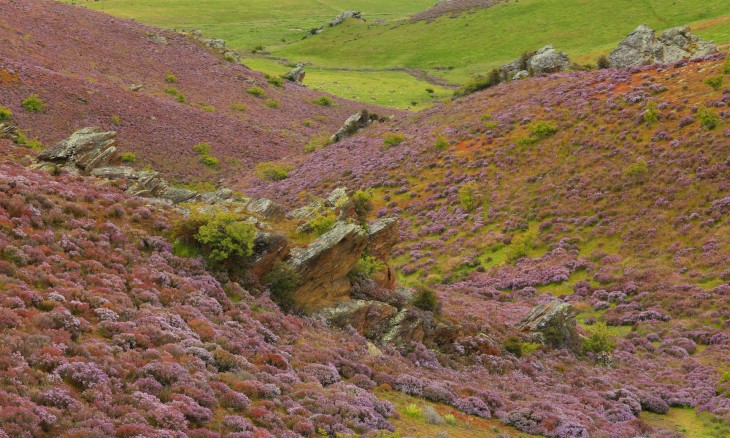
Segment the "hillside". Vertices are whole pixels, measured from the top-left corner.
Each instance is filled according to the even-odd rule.
[[[522,53],[551,44],[581,64],[595,64],[597,56],[606,54],[633,29],[644,22],[657,31],[688,24],[700,36],[720,44],[730,43],[730,2],[723,0],[678,1],[670,0],[631,1],[529,0],[493,2],[489,1],[455,0],[434,6],[434,2],[334,2],[314,13],[308,5],[292,9],[296,14],[285,13],[271,7],[259,8],[260,2],[233,3],[229,0],[216,0],[202,15],[192,2],[117,0],[89,1],[72,0],[78,4],[126,17],[132,16],[146,22],[172,28],[201,27],[207,34],[228,39],[235,48],[244,51],[251,67],[273,74],[285,73],[288,69],[276,61],[283,60],[284,64],[310,63],[308,85],[347,98],[394,107],[421,110],[431,105],[433,97],[425,92],[426,88],[434,89],[434,97],[447,97],[449,90],[441,85],[464,83],[472,74],[486,72],[492,67],[512,61]],[[325,24],[340,11],[352,8],[362,10],[367,21],[349,20],[340,26],[325,29],[321,34],[302,39],[310,28]],[[257,17],[253,25],[240,26],[228,22],[239,18],[238,13],[230,13],[232,6],[245,15]],[[261,33],[258,19],[275,23]],[[275,28],[278,38],[265,32]],[[312,21],[310,13],[323,15]],[[176,13],[164,15],[165,9]]]
[[[414,113],[356,103],[262,75],[209,48],[193,33],[176,33],[59,2],[43,0],[0,1],[0,297],[0,438],[91,437],[297,438],[502,437],[730,437],[730,54],[718,53],[665,65],[539,74],[498,84]],[[428,9],[416,1],[386,7],[378,0],[364,5],[404,20],[388,33],[412,26],[442,26],[538,5],[546,16],[557,13],[536,0],[520,0],[462,13],[465,0]],[[349,28],[376,31],[383,23],[350,21],[283,50],[323,41]],[[671,19],[703,20],[695,2],[676,2]],[[169,4],[156,0],[134,4],[174,21]],[[437,17],[411,21],[403,15],[425,10]],[[338,142],[325,142],[354,113]],[[131,4],[123,0],[104,0],[96,6]],[[191,12],[198,2],[175,2]],[[710,14],[721,1],[704,4]]]
[[[0,11],[5,18],[0,25],[0,100],[16,114],[17,121],[31,138],[36,137],[44,144],[51,145],[83,126],[99,126],[116,130],[126,150],[138,155],[138,167],[151,166],[175,181],[205,180],[213,182],[244,170],[251,170],[256,163],[302,154],[304,146],[314,138],[334,133],[350,115],[362,109],[362,104],[334,98],[332,106],[324,106],[314,103],[324,94],[285,82],[276,87],[262,75],[210,51],[190,37],[145,26],[99,13],[46,0],[16,1],[1,0]],[[211,155],[219,160],[218,166],[204,166],[192,147],[204,141],[212,145]],[[24,111],[20,103],[34,93],[46,104],[41,112]],[[164,123],[162,130],[156,122]]]

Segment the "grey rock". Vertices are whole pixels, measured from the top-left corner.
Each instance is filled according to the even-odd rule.
[[[365,128],[371,122],[380,119],[377,115],[369,113],[369,111],[365,109],[349,117],[342,126],[330,139],[332,143],[338,142],[345,138],[350,137],[361,129]]]
[[[226,48],[226,41],[222,39],[210,38],[200,38],[199,40],[207,47],[213,49],[222,50]]]
[[[234,195],[232,190],[228,188],[222,187],[212,192],[201,195],[202,201],[208,204],[213,205],[224,203],[226,201],[232,199]]]
[[[137,179],[138,175],[137,171],[133,168],[126,166],[108,166],[106,167],[97,168],[91,171],[91,175],[94,176],[107,179]]]
[[[329,306],[346,299],[350,288],[350,284],[347,275],[359,260],[368,242],[368,234],[363,228],[355,224],[339,222],[331,230],[321,236],[306,248],[293,252],[287,261],[299,274],[301,283],[294,294],[294,298],[300,308],[306,311]]]
[[[243,201],[245,208],[248,212],[269,220],[280,220],[284,218],[285,214],[284,208],[269,199],[263,198],[257,198],[253,199],[248,199]]]
[[[304,69],[304,64],[297,64],[297,66],[288,73],[285,77],[288,80],[297,84],[302,84],[304,80],[306,73]]]
[[[198,193],[188,189],[171,187],[167,186],[160,194],[159,197],[163,199],[171,201],[174,204],[179,204],[185,202],[193,201],[200,197]]]
[[[130,90],[134,92],[138,91],[143,88],[143,85],[141,84],[134,84],[130,86]]]
[[[16,127],[10,124],[6,123],[0,123],[0,138],[5,138],[10,140],[14,142],[18,142],[18,132]]]
[[[547,45],[539,50],[532,56],[528,58],[527,63],[528,71],[532,71],[534,74],[553,73],[566,70],[571,66],[569,57],[564,52],[559,52],[551,45]]]
[[[350,10],[343,12],[334,18],[329,24],[330,27],[338,26],[344,22],[349,19],[357,19],[362,20],[363,18],[361,13],[357,11],[353,10]]]
[[[253,261],[248,269],[249,273],[253,275],[255,278],[262,279],[267,273],[271,271],[276,262],[280,261],[287,257],[290,253],[289,242],[287,238],[281,235],[261,231],[257,231],[255,237],[253,252],[251,257]]]
[[[566,348],[572,351],[577,352],[581,351],[582,347],[581,339],[576,329],[576,310],[569,304],[558,300],[554,300],[549,302],[535,306],[523,320],[516,326],[522,331],[527,333],[532,341],[557,348]]]
[[[717,46],[713,43],[702,39],[691,33],[689,27],[685,26],[668,29],[658,39],[655,32],[643,23],[631,32],[608,57],[611,67],[622,68],[659,63],[672,63],[677,61],[705,56],[717,52]]]
[[[519,70],[512,78],[512,80],[518,80],[526,78],[530,76],[529,72],[526,70]]]
[[[169,44],[167,40],[163,35],[157,33],[153,33],[149,35],[150,39],[157,44],[166,46],[169,45]]]
[[[103,130],[94,127],[81,129],[62,141],[38,155],[38,160],[61,164],[73,171],[88,174],[95,168],[104,167],[116,159],[116,149],[113,145],[115,141],[116,132]]]

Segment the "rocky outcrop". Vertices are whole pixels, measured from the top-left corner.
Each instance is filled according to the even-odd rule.
[[[368,243],[368,234],[361,226],[352,223],[338,222],[333,229],[322,235],[305,249],[293,249],[290,258],[286,261],[298,272],[300,279],[300,285],[294,293],[294,300],[302,310],[309,311],[334,305],[339,302],[347,299],[350,285],[347,275],[352,269],[361,257]]]
[[[239,55],[227,46],[226,40],[215,38],[206,38],[202,36],[202,31],[194,29],[187,33],[208,48],[222,55],[226,59],[230,61],[234,61],[241,64],[241,60]]]
[[[368,227],[369,242],[366,250],[367,254],[381,261],[383,265],[383,269],[373,273],[373,279],[378,286],[388,289],[394,289],[396,275],[395,270],[390,261],[390,257],[393,246],[398,242],[400,235],[399,222],[397,218],[384,218],[371,222]]]
[[[361,12],[353,10],[349,10],[341,13],[337,16],[329,23],[329,27],[337,26],[343,23],[349,19],[354,19],[363,20],[363,16],[362,16]]]
[[[670,63],[682,60],[705,56],[717,52],[717,46],[713,43],[702,39],[691,33],[689,27],[685,26],[668,29],[657,39],[656,32],[643,23],[629,34],[609,56],[610,66],[616,68],[622,68],[659,63]]]
[[[19,138],[17,128],[13,125],[6,123],[0,123],[0,138],[5,138],[10,140],[14,142],[17,142]]]
[[[336,143],[344,139],[353,135],[360,130],[364,128],[374,121],[383,121],[378,115],[370,113],[368,110],[364,109],[363,110],[349,117],[342,126],[335,134],[331,136],[330,140],[332,143]]]
[[[284,76],[286,79],[297,84],[302,84],[304,80],[306,73],[304,69],[304,64],[297,64],[296,67]]]
[[[552,45],[548,45],[533,53],[528,52],[511,63],[499,67],[504,80],[522,79],[530,75],[553,73],[567,70],[571,67],[571,62],[567,54],[557,51]]]
[[[557,300],[535,306],[523,320],[517,325],[518,329],[526,333],[531,341],[550,346],[554,348],[565,348],[578,353],[582,348],[582,344],[581,339],[576,329],[576,311],[570,304]]]
[[[116,131],[104,131],[99,128],[91,127],[82,129],[48,149],[38,155],[38,160],[57,164],[72,172],[87,175],[91,173],[95,168],[110,165],[117,159],[115,143]]]
[[[268,273],[269,273],[277,262],[287,257],[290,252],[289,241],[282,235],[259,231],[256,233],[252,257],[252,262],[249,271],[254,278],[261,279]]]

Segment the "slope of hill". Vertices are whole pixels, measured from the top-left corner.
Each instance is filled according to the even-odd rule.
[[[363,104],[337,99],[329,107],[314,103],[324,94],[285,82],[280,86],[271,85],[263,75],[224,59],[185,36],[152,28],[84,9],[45,0],[17,2],[2,0],[0,10],[4,18],[0,26],[0,100],[15,113],[18,123],[26,129],[29,137],[38,137],[43,144],[55,143],[82,126],[100,126],[116,130],[126,150],[137,154],[141,166],[152,166],[174,180],[190,180],[193,175],[212,181],[252,168],[258,162],[303,154],[303,148],[311,139],[336,132],[347,117],[363,108]],[[211,155],[219,160],[218,166],[205,166],[192,148],[203,141],[212,145]],[[45,110],[35,112],[22,108],[22,101],[36,93],[46,104]],[[129,89],[135,85],[140,88],[137,92]]]

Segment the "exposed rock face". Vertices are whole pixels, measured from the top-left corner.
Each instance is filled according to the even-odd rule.
[[[514,75],[512,79],[514,80],[518,80],[526,78],[530,76],[529,72],[526,70],[521,70]]]
[[[350,288],[350,283],[347,277],[348,273],[361,257],[368,242],[368,234],[363,228],[355,224],[338,222],[333,229],[321,236],[305,249],[293,251],[288,263],[300,274],[300,286],[294,293],[294,298],[299,307],[306,311],[333,305],[346,299]]]
[[[297,64],[297,66],[288,73],[285,77],[288,80],[297,84],[302,84],[304,80],[306,73],[304,69],[304,64]]]
[[[337,26],[349,19],[357,19],[362,20],[363,18],[361,13],[357,11],[353,10],[350,10],[343,12],[333,19],[329,24],[330,28],[331,27]]]
[[[512,80],[525,78],[532,74],[538,74],[553,73],[567,70],[571,67],[571,62],[567,54],[558,51],[551,45],[547,45],[536,52],[525,55],[509,64],[503,65],[500,69],[505,80]]]
[[[256,233],[252,257],[253,261],[249,271],[252,275],[259,279],[264,277],[267,273],[271,271],[277,261],[282,260],[288,256],[290,251],[288,240],[283,236],[259,231]]]
[[[280,220],[284,218],[285,214],[285,210],[281,206],[266,198],[246,198],[241,201],[248,212],[269,220]]]
[[[106,132],[99,128],[92,127],[79,130],[66,139],[37,155],[39,160],[61,164],[70,171],[85,174],[89,174],[93,169],[110,164],[116,157],[116,149],[113,145],[115,141],[116,132],[110,131]]]
[[[0,123],[0,138],[5,138],[10,140],[14,142],[18,142],[18,136],[17,129],[15,126],[5,123]]]
[[[382,271],[373,273],[373,280],[381,287],[392,289],[395,287],[395,271],[393,267],[390,263],[390,256],[392,248],[398,241],[400,237],[399,222],[397,218],[384,218],[371,222],[368,227],[369,241],[366,252],[370,255],[383,262],[384,268]]]
[[[523,320],[519,323],[518,328],[528,334],[533,341],[556,348],[566,348],[570,350],[578,352],[582,347],[581,339],[576,330],[576,311],[570,304],[561,301],[556,300],[535,306]]]
[[[377,115],[369,113],[369,110],[363,109],[362,111],[353,115],[348,118],[340,129],[330,138],[331,142],[335,143],[353,135],[361,129],[365,128],[370,123],[380,119]]]
[[[667,30],[658,38],[653,30],[643,23],[629,34],[609,56],[610,67],[619,68],[631,67],[659,63],[670,63],[685,59],[700,57],[716,52],[718,47],[713,43],[706,41],[692,34],[687,26],[673,28]]]

